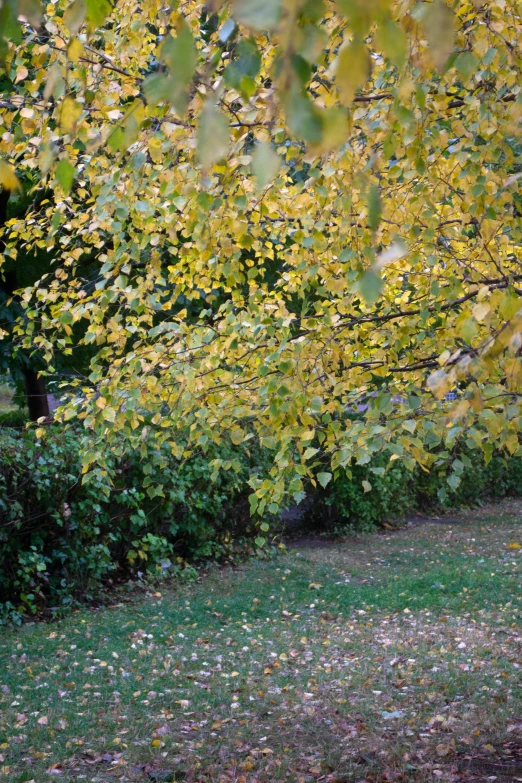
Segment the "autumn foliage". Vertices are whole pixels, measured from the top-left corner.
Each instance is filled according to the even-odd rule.
[[[232,3],[144,0],[54,2],[42,7],[34,0],[1,6],[3,69],[0,84],[0,181],[15,205],[19,188],[32,196],[26,211],[7,219],[3,233],[5,263],[44,250],[49,256],[49,271],[20,295],[25,309],[16,326],[15,344],[40,355],[52,375],[60,356],[86,355],[85,367],[67,370],[63,421],[79,420],[103,442],[124,439],[146,459],[166,443],[179,458],[228,438],[238,447],[255,438],[274,455],[270,479],[252,479],[252,509],[262,512],[291,497],[301,499],[305,478],[327,485],[338,470],[371,462],[375,454],[428,469],[435,459],[453,459],[459,445],[491,454],[496,447],[518,452],[522,383],[520,130],[522,112],[519,5],[513,0],[446,3],[379,0],[236,0]],[[104,463],[93,445],[84,453],[84,470]],[[162,495],[161,480],[156,473],[150,491]],[[214,473],[231,466],[215,458]]]

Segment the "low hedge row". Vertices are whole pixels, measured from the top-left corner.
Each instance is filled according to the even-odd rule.
[[[387,459],[379,457],[369,465],[356,466],[323,489],[316,490],[310,498],[304,524],[310,528],[340,535],[350,532],[368,533],[375,525],[384,521],[399,519],[408,513],[419,511],[425,512],[476,505],[482,501],[522,495],[522,458],[495,454],[487,464],[477,453],[471,454],[462,453],[458,458],[458,473],[442,460],[427,473],[418,468],[411,472],[398,461],[389,464]]]
[[[164,453],[153,455],[167,466],[159,468],[153,479],[161,477],[163,496],[150,497],[151,468],[134,453],[108,457],[108,474],[94,470],[87,483],[81,481],[80,449],[85,432],[52,425],[43,441],[37,441],[33,430],[0,427],[0,622],[20,622],[23,616],[43,610],[57,613],[81,601],[94,599],[108,585],[138,578],[148,580],[173,575],[190,578],[195,572],[190,564],[199,559],[221,559],[249,549],[258,528],[249,518],[248,479],[254,474],[267,475],[272,455],[255,445],[238,447],[229,444],[181,462]],[[308,496],[305,525],[333,534],[365,532],[384,520],[399,518],[409,511],[444,506],[471,505],[482,499],[522,494],[522,459],[494,456],[488,465],[462,453],[458,461],[460,477],[448,479],[448,467],[442,461],[428,475],[419,469],[411,473],[398,461],[391,463],[383,456],[353,470]],[[217,457],[228,462],[230,469],[221,471],[215,483],[210,480],[210,461]]]
[[[92,600],[107,582],[123,581],[130,577],[154,578],[178,573],[187,576],[194,572],[186,563],[199,558],[221,558],[232,553],[238,539],[250,533],[248,477],[265,469],[266,456],[254,447],[249,451],[228,445],[220,446],[219,457],[234,463],[230,470],[222,471],[215,482],[211,482],[209,462],[217,453],[199,454],[182,463],[167,455],[167,468],[160,471],[164,495],[151,498],[145,489],[150,481],[150,469],[136,453],[109,459],[109,476],[94,471],[88,483],[82,483],[79,451],[84,434],[55,425],[49,428],[45,439],[38,442],[32,430],[0,429],[0,620],[19,621],[23,615],[46,609],[56,612],[80,600]]]

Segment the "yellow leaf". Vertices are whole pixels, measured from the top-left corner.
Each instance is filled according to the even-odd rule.
[[[82,105],[70,97],[66,97],[61,104],[59,111],[59,122],[61,130],[65,135],[73,132],[82,114]]]
[[[21,186],[14,169],[12,166],[4,161],[0,160],[0,184],[2,188],[8,191],[20,190]]]
[[[71,42],[68,48],[67,54],[70,61],[74,63],[78,63],[80,59],[84,54],[85,50],[81,42],[75,37]]]
[[[427,381],[428,388],[437,399],[442,399],[450,390],[452,385],[446,373],[442,370],[437,370],[430,375]]]
[[[511,542],[508,544],[508,548],[514,550],[518,550],[522,548],[522,546],[520,543],[516,542]]]
[[[473,307],[473,315],[477,321],[482,322],[490,311],[490,305],[486,302],[480,302]]]
[[[23,80],[27,77],[29,73],[27,68],[24,66],[19,66],[17,69],[15,77],[15,83],[17,83]]]
[[[231,430],[230,437],[234,445],[238,445],[243,442],[245,436],[243,430],[238,427]]]
[[[336,81],[339,88],[340,96],[343,103],[350,103],[354,98],[356,89],[360,87],[369,77],[371,68],[371,61],[369,51],[365,44],[358,41],[352,41],[342,47],[337,63],[336,77]]]
[[[514,357],[506,360],[505,365],[505,371],[508,387],[511,391],[519,391],[522,387],[522,363],[519,358]]]
[[[428,7],[423,19],[423,23],[427,39],[430,46],[434,63],[439,70],[442,70],[452,51],[454,42],[454,17],[452,12],[443,0],[434,0]]]
[[[161,740],[159,739],[153,739],[151,743],[151,747],[156,748],[160,747],[161,745]]]

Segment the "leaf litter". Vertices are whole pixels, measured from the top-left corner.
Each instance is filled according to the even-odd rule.
[[[95,611],[82,610],[53,625],[33,624],[16,631],[5,630],[0,641],[0,780],[19,781],[185,781],[189,783],[267,783],[274,781],[345,783],[385,783],[389,781],[502,781],[522,779],[522,706],[521,551],[512,544],[522,542],[521,507],[512,505],[468,514],[460,525],[422,526],[290,553],[271,562],[251,563],[239,570],[215,570],[193,586],[160,588],[136,603]]]

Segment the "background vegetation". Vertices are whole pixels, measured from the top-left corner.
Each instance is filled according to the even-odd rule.
[[[83,601],[99,600],[107,588],[129,582],[157,582],[169,577],[194,578],[198,563],[263,553],[255,543],[270,524],[272,544],[278,542],[284,526],[280,518],[267,512],[261,522],[251,519],[248,500],[251,490],[248,481],[268,476],[272,455],[253,441],[238,446],[228,441],[183,460],[174,458],[167,443],[145,460],[122,440],[119,448],[108,448],[103,467],[91,471],[83,482],[80,454],[92,436],[79,427],[65,429],[59,424],[49,425],[44,442],[36,437],[34,429],[26,430],[27,411],[11,407],[0,420],[0,622],[20,622],[24,616],[39,612],[56,615]],[[399,460],[388,464],[383,457],[365,465],[356,465],[323,488],[318,481],[303,503],[300,526],[330,535],[365,534],[384,521],[399,519],[408,513],[477,503],[486,498],[500,498],[519,493],[522,482],[522,458],[494,455],[488,464],[463,452],[449,464],[444,454],[428,474],[418,468],[410,472]],[[164,494],[155,496],[149,489],[160,473]],[[221,459],[223,468],[212,478],[214,460]],[[454,482],[455,470],[460,471],[460,484]]]

